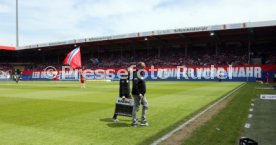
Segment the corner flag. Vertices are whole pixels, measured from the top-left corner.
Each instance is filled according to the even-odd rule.
[[[73,69],[74,67],[74,69],[82,66],[81,60],[81,56],[80,49],[79,47],[77,48],[76,48],[69,53],[68,54],[64,60],[64,62],[62,63],[70,65]]]

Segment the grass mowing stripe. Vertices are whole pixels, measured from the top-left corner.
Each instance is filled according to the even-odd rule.
[[[71,142],[74,144],[118,144],[122,145],[135,144],[149,144],[175,127],[181,122],[202,108],[218,99],[227,92],[240,85],[240,83],[228,82],[155,82],[147,82],[148,91],[147,96],[150,106],[148,114],[148,120],[151,125],[147,127],[135,128],[130,127],[131,118],[123,117],[119,117],[120,122],[116,123],[112,122],[111,118],[114,111],[114,103],[118,93],[118,82],[87,82],[87,89],[79,89],[79,82],[64,82],[60,82],[56,85],[51,82],[20,82],[20,84],[7,86],[2,85],[1,88],[4,95],[0,94],[0,119],[4,122],[0,122],[1,136],[0,144],[34,144],[38,145],[57,144],[67,144]],[[10,139],[16,135],[16,140]],[[76,85],[76,89],[71,87]],[[35,93],[25,93],[30,91]],[[125,134],[129,135],[126,138]],[[1,82],[0,84],[6,84]]]
[[[1,122],[11,123],[15,124],[28,126],[29,125],[33,125],[37,126],[37,124],[47,123],[46,122],[65,118],[83,114],[88,113],[94,112],[112,106],[107,104],[99,103],[94,103],[88,102],[90,103],[80,102],[73,102],[63,101],[47,100],[25,99],[21,99],[19,100],[24,100],[12,105],[11,104],[3,105],[0,106],[0,109],[2,113],[0,114]],[[1,97],[1,100],[5,100],[5,98]],[[93,108],[89,106],[94,106]],[[32,108],[31,110],[28,108]],[[16,121],[15,119],[16,116]]]
[[[197,114],[193,117],[182,124],[170,132],[166,134],[162,137],[152,143],[152,145],[156,145],[167,139],[172,136],[172,135],[186,126],[206,112],[212,108],[216,105],[221,102],[234,93],[238,90],[245,85],[245,83],[239,86],[235,89],[226,95],[222,98],[217,101],[209,106],[205,109],[199,113]]]
[[[254,83],[247,83],[235,96],[224,109],[211,120],[208,122],[203,126],[195,131],[190,138],[186,140],[183,144],[184,145],[232,145],[237,144],[245,123],[248,117],[248,115],[251,99],[255,96],[255,92]]]

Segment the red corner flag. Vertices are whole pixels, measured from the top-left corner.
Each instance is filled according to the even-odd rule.
[[[82,66],[81,60],[81,56],[80,49],[79,47],[77,48],[76,48],[69,53],[64,60],[64,62],[62,63],[70,65],[73,69],[74,67],[74,69]]]

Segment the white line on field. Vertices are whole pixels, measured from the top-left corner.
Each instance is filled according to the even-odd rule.
[[[252,112],[253,112],[253,108],[250,108],[249,111]]]
[[[254,103],[251,103],[251,106],[254,106]]]
[[[252,118],[253,116],[254,115],[250,114],[249,113],[248,118]]]
[[[246,123],[244,127],[246,128],[250,128],[251,126],[251,124],[250,123]]]
[[[158,145],[158,144],[172,136],[172,135],[186,126],[195,120],[208,111],[221,102],[234,93],[246,84],[247,83],[244,83],[240,85],[240,86],[229,93],[222,98],[217,101],[211,105],[201,112],[196,115],[192,118],[188,120],[173,130],[163,136],[152,143],[151,145]]]

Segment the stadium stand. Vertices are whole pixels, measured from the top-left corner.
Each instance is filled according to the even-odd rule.
[[[127,67],[139,61],[147,62],[147,66],[167,66],[190,65],[196,66],[217,65],[234,65],[255,64],[259,65],[266,64],[276,64],[276,39],[275,35],[276,31],[276,21],[266,21],[264,22],[258,22],[220,25],[197,27],[159,31],[154,31],[102,37],[96,38],[90,38],[75,40],[50,43],[25,46],[16,51],[5,51],[8,49],[0,49],[0,64],[1,68],[8,68],[12,69],[16,66],[20,66],[27,70],[41,70],[48,66],[54,66],[58,69],[61,68],[63,60],[68,52],[77,46],[81,47],[82,61],[85,68],[108,68]]]
[[[160,54],[160,56],[154,51],[149,51],[145,50],[140,52],[133,55],[123,52],[123,57],[120,57],[120,52],[110,53],[108,51],[99,55],[94,54],[93,56],[84,55],[83,60],[83,64],[85,68],[109,68],[126,67],[135,64],[139,61],[145,61],[150,66],[170,66],[191,65],[195,66],[218,65],[243,65],[248,64],[248,55],[240,50],[228,49],[225,48],[220,50],[219,54],[214,54],[211,49],[195,50],[191,51],[189,55],[185,57],[185,53],[180,49],[170,49],[170,51]],[[19,65],[24,66],[25,70],[42,70],[48,66],[54,66],[61,69],[63,57],[60,56],[59,60],[53,62],[54,58],[50,57],[42,62],[38,60],[31,58],[26,59],[19,62],[12,62],[12,60],[5,60],[10,63],[1,63],[0,68],[3,70],[12,69],[14,65],[18,66]],[[268,49],[264,51],[259,51],[251,55],[251,57],[257,57],[262,59],[263,64],[276,64],[276,57],[274,49]]]

